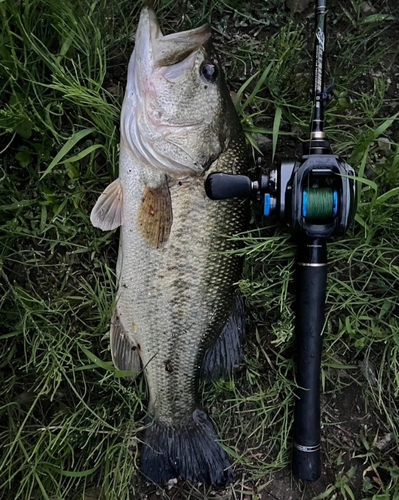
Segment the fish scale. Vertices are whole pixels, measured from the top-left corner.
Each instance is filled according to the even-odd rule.
[[[151,401],[149,411],[161,420],[171,422],[184,416],[195,407],[195,388],[201,357],[206,347],[214,342],[234,304],[234,284],[239,280],[241,269],[241,258],[223,255],[224,251],[236,249],[237,244],[226,239],[244,229],[246,222],[246,214],[240,201],[214,203],[206,197],[203,186],[203,178],[191,180],[183,186],[174,185],[171,190],[174,220],[169,240],[163,249],[155,249],[148,244],[138,231],[123,231],[121,254],[125,256],[120,273],[126,286],[121,287],[118,298],[118,310],[123,325],[136,324],[138,329],[132,336],[132,340],[140,346],[140,356],[145,370]],[[137,175],[121,181],[128,187],[129,196],[140,200],[141,190],[136,178],[143,173],[143,167],[132,165],[132,171],[137,168]],[[134,218],[137,206],[125,206],[125,217]],[[223,171],[223,158],[214,163],[210,171]],[[178,401],[173,396],[177,391],[179,395]],[[230,167],[228,155],[225,166]],[[167,364],[174,371],[167,371]]]

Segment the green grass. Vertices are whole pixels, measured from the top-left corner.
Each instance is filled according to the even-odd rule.
[[[101,490],[104,499],[139,499],[139,486],[130,478],[137,469],[140,432],[144,424],[146,401],[144,380],[128,384],[110,362],[108,327],[113,307],[117,236],[99,233],[89,223],[89,214],[97,196],[117,173],[119,111],[140,3],[105,1],[4,0],[0,5],[3,29],[0,35],[0,274],[0,497],[6,499],[82,499]],[[346,158],[360,175],[357,221],[345,238],[330,243],[327,307],[322,374],[323,457],[328,474],[315,493],[307,488],[302,498],[399,499],[399,311],[397,242],[399,238],[399,166],[398,103],[388,79],[398,72],[396,38],[398,23],[384,2],[375,2],[376,13],[363,14],[359,0],[350,0],[332,10],[329,44],[329,73],[336,79],[335,96],[327,112],[327,131],[336,151]],[[202,402],[211,415],[237,470],[237,484],[216,495],[200,486],[179,485],[169,492],[158,489],[159,498],[262,498],[263,492],[276,490],[273,481],[289,465],[294,381],[294,351],[293,300],[295,246],[284,227],[269,225],[257,218],[250,232],[244,236],[245,271],[241,286],[250,314],[245,363],[234,379],[201,386]],[[300,140],[306,138],[310,114],[312,10],[300,16],[281,8],[281,2],[254,2],[248,7],[241,2],[216,0],[178,4],[164,0],[157,6],[165,30],[187,29],[213,19],[217,47],[224,62],[231,87],[238,93],[237,106],[249,142],[264,153],[266,162],[300,153]],[[348,445],[341,442],[338,435],[348,416],[333,405],[352,386],[360,396],[362,417],[345,430],[352,437]],[[287,473],[283,478],[289,489],[291,481]]]

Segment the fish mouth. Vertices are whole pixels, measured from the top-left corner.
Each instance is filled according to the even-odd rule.
[[[190,68],[193,62],[189,56],[209,43],[211,38],[212,32],[209,25],[205,24],[197,28],[185,31],[164,35],[161,30],[155,12],[149,7],[144,7],[141,13],[139,24],[137,29],[135,42],[138,53],[147,54],[148,58],[146,62],[142,58],[142,64],[150,64],[152,71],[156,68],[179,64],[180,70],[185,69],[185,60]]]

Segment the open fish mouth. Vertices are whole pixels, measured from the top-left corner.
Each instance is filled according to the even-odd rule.
[[[149,62],[153,69],[158,67],[169,66],[181,63],[180,70],[185,70],[184,65],[186,60],[189,68],[192,63],[189,57],[195,51],[204,46],[210,41],[212,33],[210,26],[206,24],[195,29],[164,35],[161,30],[155,13],[151,8],[145,7],[142,11],[136,35],[136,49],[139,54],[146,54]]]
[[[135,158],[171,175],[185,176],[203,174],[203,166],[209,157],[217,158],[226,144],[225,128],[219,126],[218,121],[223,119],[222,109],[225,104],[227,90],[224,86],[222,72],[212,45],[212,30],[208,24],[189,30],[163,35],[155,13],[149,6],[142,10],[136,34],[134,51],[129,63],[127,84],[121,116],[121,139],[128,144]],[[207,66],[214,71],[208,79],[206,71]]]

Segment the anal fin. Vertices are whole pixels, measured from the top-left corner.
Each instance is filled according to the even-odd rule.
[[[117,308],[111,321],[110,336],[112,360],[116,368],[122,371],[128,371],[137,374],[141,371],[141,363],[138,346],[128,336],[123,326]],[[135,378],[134,374],[128,377],[131,379]]]
[[[232,374],[238,367],[243,358],[244,353],[242,344],[245,333],[245,314],[244,303],[241,295],[237,294],[235,306],[220,335],[213,346],[209,347],[205,352],[201,369],[201,375],[205,378],[215,380],[223,378],[230,378]]]

